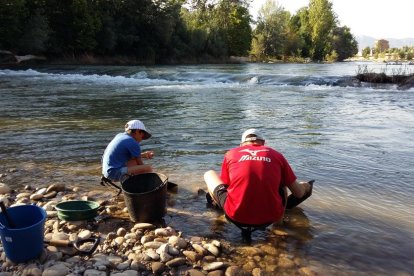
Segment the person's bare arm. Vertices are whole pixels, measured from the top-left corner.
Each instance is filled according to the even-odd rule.
[[[309,183],[305,182],[299,182],[296,180],[289,186],[288,187],[291,192],[295,197],[300,198],[304,196],[306,192],[308,192],[310,189],[311,188]]]

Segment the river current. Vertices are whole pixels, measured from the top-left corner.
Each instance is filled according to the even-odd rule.
[[[143,150],[155,150],[155,158],[146,162],[152,164],[156,171],[167,175],[171,181],[180,186],[168,213],[176,212],[181,215],[166,216],[166,223],[178,228],[186,235],[206,235],[231,242],[236,246],[242,246],[239,229],[225,221],[219,213],[205,207],[205,197],[198,195],[198,189],[204,189],[203,173],[211,168],[219,171],[225,150],[238,146],[243,130],[254,127],[261,129],[268,145],[283,153],[288,160],[300,180],[315,179],[313,195],[292,213],[288,214],[283,230],[289,233],[285,246],[291,254],[298,255],[323,274],[414,275],[414,90],[399,90],[394,86],[375,86],[356,84],[349,79],[358,72],[359,63],[340,63],[336,64],[261,64],[174,66],[48,66],[25,68],[0,69],[0,174],[14,168],[20,173],[17,177],[0,179],[13,187],[20,187],[28,184],[40,186],[46,183],[59,183],[83,185],[95,189],[100,188],[100,159],[106,146],[130,119],[141,119],[153,135],[151,139],[142,143]],[[269,230],[253,233],[253,244],[278,244],[280,237]],[[383,71],[382,64],[368,64],[368,68]]]

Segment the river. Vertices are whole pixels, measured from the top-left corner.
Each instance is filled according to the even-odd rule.
[[[166,215],[166,223],[182,230],[185,235],[207,235],[231,242],[236,246],[242,246],[239,229],[221,219],[221,215],[205,207],[205,198],[198,195],[198,189],[204,189],[203,173],[211,168],[219,171],[224,152],[238,145],[242,133],[245,129],[255,127],[263,131],[267,144],[283,153],[301,180],[315,179],[313,195],[294,212],[290,213],[283,230],[291,234],[285,242],[290,254],[298,255],[323,274],[413,275],[414,265],[414,91],[383,85],[375,87],[354,84],[348,79],[357,73],[359,62],[328,64],[259,64],[176,66],[40,66],[28,68],[0,69],[0,181],[15,187],[31,184],[37,186],[54,182],[98,188],[100,175],[100,159],[107,144],[129,119],[141,119],[153,135],[151,139],[142,143],[143,150],[155,150],[155,157],[148,162],[159,172],[165,174],[180,187],[169,213],[178,212],[182,215]],[[276,246],[281,238],[269,230],[253,233],[253,244],[267,243]],[[368,64],[368,68],[381,70],[381,64]],[[16,168],[17,173],[7,173]]]

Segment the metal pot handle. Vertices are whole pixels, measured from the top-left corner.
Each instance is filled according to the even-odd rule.
[[[101,177],[101,181],[100,183],[102,186],[109,185],[114,187],[118,189],[119,190],[117,196],[119,196],[122,191],[122,188],[112,182],[110,179],[103,176]]]

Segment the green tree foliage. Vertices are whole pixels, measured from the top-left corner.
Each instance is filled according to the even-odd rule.
[[[250,0],[69,0],[0,0],[0,49],[12,51],[19,54],[43,54],[49,57],[64,58],[80,58],[84,56],[118,57],[121,61],[125,58],[133,62],[154,63],[225,61],[229,56],[245,56],[249,54],[256,60],[277,59],[289,60],[289,57],[308,58],[318,61],[326,59],[333,60],[342,60],[355,54],[356,43],[348,27],[338,27],[330,0],[310,0],[309,6],[299,10],[293,16],[274,0],[268,0],[261,9],[254,31],[251,26],[252,20],[249,10]],[[407,58],[412,51],[405,51]]]
[[[27,16],[27,10],[25,0],[0,0],[0,48],[12,50],[19,51],[17,46],[19,38],[22,36],[24,25],[24,21]]]
[[[338,61],[342,61],[357,54],[358,52],[358,44],[356,40],[350,31],[350,30],[351,29],[346,26],[342,27],[337,27],[333,30],[332,45],[333,49],[337,54],[337,59]]]
[[[275,57],[280,58],[284,53],[284,46],[288,39],[289,29],[290,13],[286,11],[274,0],[267,0],[259,11],[257,26],[254,33],[255,37],[255,46],[251,54],[254,56],[258,56],[263,55],[269,57]]]
[[[313,60],[320,61],[324,60],[324,57],[331,52],[332,48],[331,39],[332,32],[336,24],[336,16],[332,9],[332,3],[328,0],[310,0],[309,7],[309,22],[311,30],[311,39],[312,43],[311,50],[311,57]]]
[[[291,48],[290,50],[290,54],[295,52],[300,56],[305,58],[310,57],[311,48],[312,42],[311,31],[311,27],[309,21],[309,12],[307,7],[302,7],[304,8],[299,9],[295,15],[291,17],[290,26],[291,31],[296,37],[296,42],[295,42],[297,49]]]
[[[221,30],[225,42],[228,50],[228,55],[241,56],[246,55],[250,49],[252,34],[252,30],[250,25],[251,19],[248,8],[244,2],[231,0],[221,0],[214,10],[213,19],[216,23],[217,29]]]
[[[362,51],[362,56],[365,58],[369,57],[371,53],[371,48],[369,47],[365,47]]]
[[[17,44],[20,52],[23,53],[42,54],[47,48],[47,42],[49,38],[50,33],[50,29],[47,17],[46,17],[43,9],[39,7],[34,10],[30,13],[25,21],[21,37],[18,39]]]

